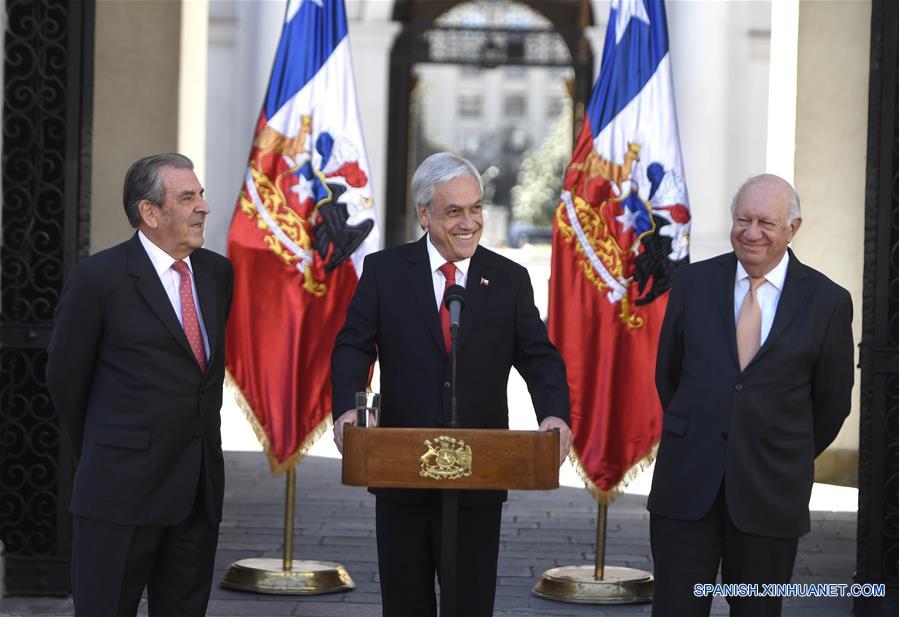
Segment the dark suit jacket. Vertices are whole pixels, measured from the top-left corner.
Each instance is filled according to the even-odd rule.
[[[47,383],[55,406],[79,456],[70,511],[79,516],[128,525],[172,525],[186,518],[193,506],[198,486],[204,487],[206,508],[211,522],[220,521],[224,486],[220,425],[224,363],[225,327],[231,301],[233,273],[229,260],[205,249],[194,250],[190,257],[210,349],[207,372],[202,373],[150,259],[136,234],[130,240],[88,258],[73,268],[56,311],[54,332],[48,350]]]
[[[380,358],[382,427],[439,427],[449,425],[449,362],[444,350],[425,237],[419,241],[369,255],[342,328],[337,337],[332,359],[333,410],[335,419],[355,406],[354,393],[365,389],[370,368],[376,357]],[[564,366],[558,352],[548,339],[546,329],[534,304],[532,287],[526,268],[482,247],[478,247],[470,262],[460,326],[457,357],[457,394],[458,426],[465,428],[508,428],[507,381],[513,365],[527,382],[539,421],[551,415],[569,421],[569,395]],[[465,490],[461,503],[501,501],[504,491],[478,495]],[[379,494],[402,495],[396,492],[375,491]]]
[[[724,480],[726,501],[731,518],[741,531],[776,537],[797,537],[809,531],[808,503],[813,482],[815,457],[833,441],[850,409],[850,395],[854,377],[850,294],[815,270],[804,265],[791,252],[786,277],[770,333],[755,358],[741,372],[738,366],[734,312],[735,253],[730,253],[677,270],[660,337],[655,380],[663,409],[663,428],[648,506],[651,512],[676,519],[697,520],[708,512]]]

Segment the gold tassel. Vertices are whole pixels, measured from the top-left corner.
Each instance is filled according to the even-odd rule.
[[[331,413],[327,413],[325,418],[308,434],[298,449],[289,456],[283,462],[279,462],[273,452],[268,436],[249,403],[239,385],[228,370],[226,370],[225,381],[225,390],[231,394],[252,428],[257,439],[262,446],[274,476],[282,475],[288,471],[295,468],[315,443],[332,425]]]
[[[631,466],[614,487],[608,491],[599,490],[581,463],[574,446],[570,450],[568,458],[574,468],[584,483],[586,489],[597,502],[607,506],[617,499],[628,485],[641,473],[653,463],[656,457],[658,443],[654,443],[648,454]]]

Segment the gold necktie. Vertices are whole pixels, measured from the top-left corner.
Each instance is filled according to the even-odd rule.
[[[764,277],[754,278],[750,277],[749,282],[750,288],[743,300],[738,316],[736,327],[737,346],[740,370],[743,371],[757,353],[760,347],[762,314],[757,295],[757,290],[765,281]]]

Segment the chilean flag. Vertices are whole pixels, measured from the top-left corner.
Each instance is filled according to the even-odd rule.
[[[228,253],[235,270],[234,298],[227,333],[228,382],[256,431],[275,473],[291,469],[331,422],[330,353],[357,282],[365,255],[379,248],[369,169],[359,118],[343,0],[289,0],[267,92],[258,121],[242,189],[228,233]]]
[[[576,465],[596,499],[607,504],[640,468],[651,461],[660,434],[661,410],[654,384],[654,370],[659,333],[674,269],[687,262],[690,216],[675,111],[665,10],[663,0],[613,0],[598,79],[593,90],[583,127],[564,178],[562,196],[555,215],[549,306],[549,334],[565,359],[572,401],[571,417]]]

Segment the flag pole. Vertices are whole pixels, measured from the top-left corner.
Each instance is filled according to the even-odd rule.
[[[607,527],[607,517],[608,505],[600,503],[598,505],[597,523],[596,538],[596,547],[594,579],[601,582],[604,578],[606,529]]]
[[[238,560],[231,565],[221,584],[225,588],[267,594],[300,595],[314,595],[354,589],[355,585],[344,567],[339,563],[323,561],[293,560],[295,506],[296,494],[296,475],[295,468],[290,468],[286,475],[284,535],[283,559],[265,558],[253,558]]]
[[[563,602],[587,604],[623,604],[647,602],[652,601],[654,580],[651,573],[638,569],[620,566],[605,566],[605,559],[608,505],[598,502],[597,517],[596,554],[594,565],[575,565],[552,568],[544,572],[540,579],[532,590],[532,594],[538,597]]]
[[[291,468],[287,473],[285,503],[284,543],[283,566],[283,571],[291,571],[293,564],[293,546],[295,503],[296,484],[295,477],[295,468]]]

